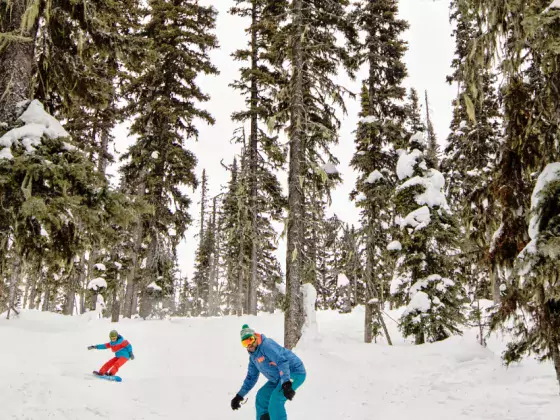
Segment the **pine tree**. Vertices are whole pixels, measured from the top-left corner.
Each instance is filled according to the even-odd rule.
[[[496,77],[491,69],[481,69],[479,76],[482,89],[480,93],[481,99],[472,103],[469,88],[464,75],[466,59],[472,43],[478,32],[475,16],[457,2],[453,2],[451,18],[458,24],[455,30],[456,46],[455,57],[452,64],[455,71],[447,80],[451,83],[457,83],[458,93],[454,103],[454,109],[451,130],[441,167],[448,182],[447,188],[451,209],[458,215],[462,230],[465,234],[461,246],[462,252],[461,261],[458,265],[464,278],[468,279],[473,300],[490,297],[490,267],[483,263],[489,250],[492,231],[496,230],[496,199],[488,185],[492,185],[500,136],[500,122],[501,114],[495,87]],[[499,282],[495,283],[494,298],[499,299]],[[474,113],[475,121],[469,116],[469,112]]]
[[[138,140],[123,158],[129,160],[122,169],[126,183],[129,188],[142,191],[144,199],[154,207],[154,216],[145,217],[139,229],[139,237],[147,241],[146,258],[146,272],[138,285],[140,293],[145,297],[147,284],[160,277],[171,278],[164,272],[166,267],[171,267],[177,245],[191,221],[188,210],[191,200],[178,188],[183,185],[196,187],[197,182],[194,170],[197,158],[185,148],[185,141],[197,137],[198,133],[195,122],[199,119],[207,123],[214,123],[213,117],[207,111],[198,107],[199,103],[209,99],[196,84],[196,77],[201,74],[216,74],[217,70],[210,61],[209,51],[217,47],[217,40],[211,31],[215,28],[216,10],[191,1],[179,4],[168,0],[151,0],[149,4],[149,16],[142,32],[152,48],[135,69],[139,74],[126,88],[130,99],[129,112],[135,113],[136,117],[131,127],[131,134],[138,136]],[[125,315],[130,316],[134,304],[128,297]],[[142,303],[141,308],[142,315],[146,316],[151,309]]]
[[[257,0],[236,0],[236,6],[231,9],[232,14],[251,18],[251,23],[247,31],[250,37],[247,49],[237,50],[233,55],[236,60],[248,61],[249,67],[241,68],[241,77],[232,86],[242,92],[246,96],[247,110],[234,113],[232,120],[242,122],[249,121],[248,170],[248,178],[249,206],[251,214],[251,234],[248,238],[251,249],[251,267],[248,288],[248,312],[253,315],[257,314],[258,289],[262,278],[259,277],[259,245],[258,222],[264,210],[258,192],[267,186],[263,184],[263,175],[268,178],[275,177],[265,166],[269,165],[279,169],[286,159],[276,136],[268,136],[262,127],[262,123],[271,121],[274,129],[273,119],[277,106],[272,96],[285,81],[283,75],[271,62],[271,45],[285,17],[287,5],[285,1]]]
[[[0,236],[4,239],[9,260],[10,290],[8,309],[14,309],[17,286],[23,276],[23,267],[28,262],[43,262],[55,280],[60,280],[49,297],[49,283],[45,284],[45,307],[49,306],[50,301],[56,299],[63,303],[58,294],[58,286],[64,284],[67,289],[64,313],[72,313],[74,295],[79,277],[79,256],[93,245],[96,237],[92,234],[98,221],[110,219],[111,200],[116,196],[109,188],[103,176],[95,171],[94,165],[89,161],[83,151],[76,147],[58,122],[46,113],[39,101],[33,101],[20,117],[18,125],[25,124],[14,130],[7,131],[1,138],[0,156],[2,216],[7,222],[3,227],[7,229]],[[38,127],[42,127],[42,134],[37,134]],[[21,133],[27,133],[23,142]],[[39,270],[41,265],[31,264]],[[33,132],[29,127],[35,127]]]
[[[425,342],[442,340],[454,334],[460,334],[460,326],[464,321],[462,304],[464,303],[463,286],[454,276],[454,260],[452,255],[456,252],[458,232],[455,221],[450,211],[443,191],[445,180],[440,172],[427,166],[425,155],[428,148],[428,142],[423,133],[418,132],[410,140],[409,147],[401,152],[396,170],[400,184],[395,191],[395,207],[398,217],[396,221],[400,226],[399,255],[391,290],[398,303],[408,305],[401,318],[400,327],[405,337],[414,336],[417,345]]]
[[[439,169],[439,156],[438,158],[439,150],[437,140],[434,128],[431,120],[430,113],[429,103],[428,98],[428,93],[426,89],[425,94],[426,123],[426,130],[428,142],[428,147],[426,153],[426,160],[429,167],[432,168]]]
[[[334,78],[339,72],[339,65],[352,72],[355,63],[351,62],[348,49],[337,43],[336,34],[341,33],[347,36],[354,36],[346,18],[345,7],[349,4],[345,1],[321,0],[309,3],[298,0],[293,0],[290,9],[290,20],[279,37],[276,49],[277,54],[284,52],[289,71],[289,83],[280,94],[285,101],[278,115],[278,120],[289,119],[289,188],[287,226],[287,253],[286,258],[287,276],[287,308],[285,314],[285,333],[284,344],[289,348],[295,346],[300,337],[304,319],[301,290],[304,257],[305,213],[304,209],[306,193],[301,181],[311,170],[318,173],[325,162],[336,164],[336,160],[329,152],[330,147],[337,139],[338,122],[335,106],[344,107],[344,88],[336,83]]]
[[[407,44],[399,37],[409,27],[406,22],[397,18],[398,5],[396,0],[381,0],[358,4],[353,14],[359,28],[366,32],[366,40],[359,50],[361,62],[368,63],[368,77],[363,84],[361,96],[362,109],[356,136],[356,152],[351,162],[352,166],[360,172],[352,197],[357,200],[356,205],[361,208],[366,264],[364,272],[367,293],[364,338],[366,342],[372,342],[374,329],[378,330],[374,324],[374,315],[381,321],[380,311],[383,306],[383,290],[391,275],[389,264],[382,257],[392,239],[391,229],[393,225],[394,211],[390,204],[396,181],[394,170],[396,163],[396,150],[405,135],[405,125],[409,111],[402,103],[406,93],[401,84],[406,76],[406,69],[402,60]],[[419,109],[416,92],[411,91],[411,110]],[[415,115],[414,125],[420,124],[419,115]]]

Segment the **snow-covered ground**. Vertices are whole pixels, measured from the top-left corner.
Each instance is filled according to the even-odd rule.
[[[175,319],[160,321],[124,320],[116,325],[104,320],[92,320],[87,317],[69,317],[26,310],[18,319],[0,321],[0,419],[38,420],[49,419],[189,419],[193,420],[254,419],[254,401],[256,389],[250,393],[248,402],[239,411],[231,412],[230,401],[240,387],[246,371],[247,356],[239,341],[240,326],[247,321],[254,329],[282,342],[283,314],[203,319]],[[362,344],[363,309],[358,309],[348,316],[332,312],[318,312],[319,335],[300,344],[296,350],[308,369],[308,379],[288,407],[289,420],[418,420],[505,419],[510,420],[557,419],[560,414],[560,396],[551,365],[530,360],[507,369],[503,366],[499,356],[503,344],[497,339],[490,340],[488,348],[482,348],[477,344],[475,331],[467,331],[463,337],[416,347],[399,338],[393,321],[387,320],[397,345],[390,347],[382,343],[369,345]],[[122,384],[99,380],[90,374],[112,355],[109,351],[87,351],[86,346],[107,341],[109,331],[114,327],[133,344],[136,359],[121,368]]]

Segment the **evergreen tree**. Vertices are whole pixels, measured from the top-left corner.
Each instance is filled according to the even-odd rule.
[[[27,262],[44,262],[55,280],[61,279],[67,289],[64,313],[72,313],[75,293],[79,276],[79,255],[93,246],[95,236],[91,235],[97,223],[110,219],[115,192],[110,191],[104,177],[99,174],[83,152],[70,142],[69,136],[58,122],[46,113],[39,101],[32,101],[19,119],[19,127],[9,130],[1,137],[0,143],[3,147],[0,154],[2,218],[8,222],[2,225],[5,230],[0,235],[6,245],[6,254],[9,260],[10,291],[8,309],[14,309],[17,287],[23,275],[22,267]],[[46,283],[45,302],[47,308],[51,299],[58,299],[57,287],[53,287],[51,297]],[[39,265],[32,264],[39,269]]]
[[[492,328],[514,324],[514,331],[520,335],[505,353],[506,362],[516,361],[532,350],[543,359],[552,359],[560,383],[560,361],[558,355],[557,321],[554,307],[557,293],[553,279],[556,273],[550,270],[550,251],[554,248],[551,234],[555,228],[555,203],[558,196],[554,178],[547,178],[556,171],[546,165],[558,161],[557,135],[559,98],[555,91],[558,81],[558,58],[555,42],[559,35],[557,22],[560,10],[547,2],[534,0],[508,2],[508,11],[504,10],[494,2],[464,1],[459,4],[477,10],[480,34],[471,46],[464,73],[472,92],[480,91],[475,75],[494,54],[499,36],[507,34],[503,59],[499,66],[505,82],[500,94],[504,109],[504,134],[492,186],[495,191],[499,191],[497,206],[499,227],[493,237],[490,250],[493,274],[502,284],[502,299],[492,320]],[[534,267],[523,265],[519,272],[512,269],[521,249],[520,258],[534,261]],[[543,171],[534,188],[530,208],[529,193],[535,181],[533,174]],[[525,326],[525,314],[530,314],[534,327]],[[532,216],[527,230],[527,216]]]
[[[172,266],[177,245],[191,221],[188,211],[190,200],[179,188],[184,185],[196,187],[197,182],[194,170],[197,158],[185,148],[185,141],[197,137],[196,119],[213,124],[213,118],[206,110],[199,108],[198,104],[209,99],[196,84],[196,77],[201,74],[216,74],[217,70],[210,61],[209,51],[218,46],[212,31],[215,25],[217,11],[212,7],[203,6],[194,1],[179,3],[166,0],[152,0],[148,2],[149,14],[142,32],[151,49],[135,69],[138,75],[126,88],[130,102],[129,112],[136,114],[130,133],[138,136],[138,140],[123,158],[129,160],[122,168],[126,185],[133,190],[140,191],[146,201],[154,207],[154,214],[145,218],[138,229],[140,243],[146,240],[146,269],[141,282],[139,278],[133,278],[129,287],[138,286],[140,293],[145,297],[147,284],[160,277],[171,278],[164,272]],[[125,315],[130,316],[134,306],[133,296],[128,292]],[[146,317],[150,310],[149,306],[142,303],[141,312]]]
[[[452,3],[452,18],[456,23],[455,35],[456,41],[455,57],[452,64],[455,72],[447,79],[451,83],[456,83],[458,87],[457,97],[454,101],[454,110],[448,139],[441,167],[448,182],[447,188],[451,209],[458,215],[464,240],[461,245],[462,255],[458,267],[464,277],[469,282],[473,300],[490,297],[490,267],[483,263],[488,252],[492,233],[497,227],[496,200],[492,191],[489,187],[493,181],[501,130],[500,123],[501,114],[495,87],[496,77],[491,69],[485,68],[479,73],[481,90],[481,99],[473,103],[470,98],[470,91],[464,74],[466,62],[472,43],[479,32],[476,26],[476,16],[457,1]],[[499,299],[499,282],[495,282],[494,295],[495,299]],[[468,113],[474,113],[475,119],[470,118]]]
[[[262,278],[259,277],[259,246],[258,223],[266,209],[262,208],[263,201],[259,199],[259,191],[267,187],[263,182],[263,177],[270,179],[275,177],[267,167],[269,165],[276,169],[281,167],[286,160],[277,136],[268,136],[261,126],[265,122],[272,122],[272,128],[277,128],[272,118],[276,112],[277,105],[273,98],[273,93],[278,91],[280,86],[285,83],[284,76],[271,62],[272,56],[270,50],[273,42],[286,15],[287,2],[283,1],[259,0],[235,0],[236,6],[231,9],[232,14],[251,18],[251,23],[247,31],[250,37],[247,49],[237,50],[233,55],[235,59],[248,62],[249,67],[242,67],[240,78],[232,86],[242,92],[246,98],[247,110],[233,113],[233,120],[241,122],[249,121],[248,170],[248,179],[249,207],[251,214],[251,234],[248,238],[251,249],[250,259],[251,267],[248,285],[248,313],[256,315],[259,285]],[[283,203],[276,203],[277,207]]]
[[[429,103],[428,98],[428,93],[426,89],[425,94],[426,122],[426,130],[428,143],[428,147],[426,153],[426,159],[428,166],[432,168],[439,169],[439,156],[438,158],[439,150],[437,140],[434,128],[431,120],[430,113]]]
[[[445,339],[454,334],[460,334],[460,326],[464,321],[462,306],[464,302],[463,286],[454,276],[454,259],[452,255],[456,251],[458,232],[455,221],[451,214],[443,191],[445,180],[440,172],[427,166],[425,155],[428,148],[428,142],[423,133],[418,132],[410,140],[409,147],[401,152],[396,169],[398,179],[402,182],[397,188],[395,194],[395,207],[398,217],[397,222],[401,227],[399,246],[393,248],[399,251],[400,256],[396,265],[395,276],[391,285],[391,292],[399,304],[406,304],[407,308],[401,318],[400,327],[405,337],[414,336],[417,344]]]
[[[394,211],[390,203],[396,183],[394,172],[397,157],[396,150],[403,141],[405,134],[407,115],[418,109],[418,98],[415,91],[411,91],[411,103],[408,107],[401,104],[407,91],[401,86],[407,72],[402,59],[407,45],[400,37],[409,26],[406,22],[397,18],[398,4],[397,0],[384,0],[380,1],[370,1],[357,5],[353,13],[357,26],[366,33],[366,38],[359,50],[360,62],[367,63],[368,69],[368,77],[363,83],[361,98],[362,108],[360,114],[361,119],[356,133],[356,152],[350,164],[360,172],[352,197],[356,200],[356,205],[361,209],[366,262],[364,277],[367,291],[364,340],[371,343],[374,330],[379,330],[374,324],[374,314],[381,321],[380,311],[383,306],[383,291],[392,274],[383,256],[392,238],[391,228],[393,224]],[[415,127],[420,124],[419,111],[411,121]]]
[[[339,122],[335,114],[336,106],[344,107],[344,88],[334,81],[341,65],[352,73],[355,63],[351,62],[348,49],[338,43],[336,37],[337,33],[354,36],[345,12],[346,1],[336,2],[329,0],[306,2],[302,0],[292,0],[290,11],[290,20],[279,37],[275,52],[280,55],[284,52],[289,71],[289,84],[280,93],[285,102],[278,116],[279,120],[289,119],[290,123],[288,131],[290,149],[289,156],[289,196],[288,201],[286,275],[287,308],[285,315],[285,335],[284,344],[289,348],[295,346],[301,335],[304,319],[301,289],[304,257],[305,213],[304,207],[306,194],[302,181],[311,170],[318,173],[325,162],[335,164],[336,160],[329,154],[330,146],[336,141]]]

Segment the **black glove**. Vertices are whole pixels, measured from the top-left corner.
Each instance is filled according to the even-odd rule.
[[[92,345],[87,347],[88,350],[92,350],[96,348],[96,346]]]
[[[292,382],[290,381],[286,381],[282,386],[283,391],[284,395],[287,399],[291,401],[295,395],[295,391],[292,388]]]
[[[232,410],[236,410],[240,408],[241,404],[240,404],[243,399],[239,394],[235,394],[237,395],[231,400],[231,406]]]
[[[135,359],[135,357],[133,353],[130,353],[130,359],[133,360]]]

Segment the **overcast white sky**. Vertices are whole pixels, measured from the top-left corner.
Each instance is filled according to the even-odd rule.
[[[203,4],[213,4],[219,11],[216,33],[221,47],[212,53],[212,60],[221,72],[218,77],[202,77],[200,83],[202,90],[211,95],[211,100],[205,105],[217,121],[214,126],[199,125],[200,137],[198,142],[192,142],[187,146],[198,158],[197,172],[199,179],[204,168],[209,175],[209,195],[218,194],[229,179],[229,173],[222,168],[220,161],[230,163],[240,148],[229,141],[236,126],[230,119],[232,112],[243,107],[243,98],[228,86],[238,75],[239,64],[232,60],[231,52],[247,43],[244,31],[246,24],[242,19],[230,15],[226,12],[233,5],[233,0],[199,0]],[[400,0],[400,17],[408,21],[411,26],[404,36],[409,48],[405,58],[409,75],[405,83],[406,88],[415,87],[423,99],[423,92],[427,88],[430,99],[430,110],[439,142],[443,143],[448,134],[452,111],[451,104],[455,91],[444,79],[451,73],[450,65],[454,51],[454,41],[451,34],[452,28],[449,22],[449,0]],[[329,211],[349,223],[358,224],[359,214],[353,203],[349,199],[349,194],[355,184],[356,174],[348,165],[354,152],[353,133],[358,122],[359,102],[348,100],[348,115],[343,118],[339,145],[335,148],[335,154],[341,162],[338,168],[343,177],[343,182],[333,193],[333,203]],[[198,210],[199,191],[190,192],[193,202],[191,213],[195,221],[178,249],[181,272],[192,278],[194,257],[198,239],[193,238],[198,230]],[[116,131],[116,151],[121,154],[133,140],[126,137],[126,128],[120,127]],[[358,92],[364,73],[352,83],[346,77],[342,79],[354,92]],[[281,265],[285,267],[285,247],[281,242],[278,255]],[[286,184],[286,173],[281,183]],[[109,171],[114,173],[115,167]]]

